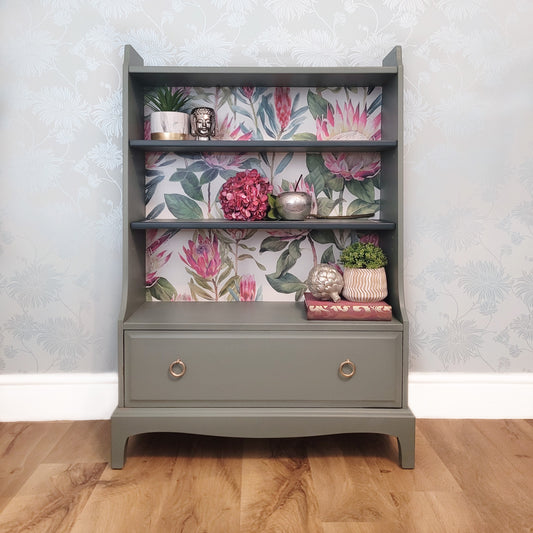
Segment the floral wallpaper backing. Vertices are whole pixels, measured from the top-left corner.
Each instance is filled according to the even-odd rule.
[[[148,300],[183,300],[216,301],[283,300],[282,295],[293,294],[295,299],[301,299],[309,270],[319,262],[337,262],[339,252],[358,237],[346,231],[287,231],[222,230],[203,232],[160,230],[147,233],[146,278]],[[315,204],[311,212],[319,216],[374,215],[379,209],[380,153],[333,153],[315,154],[270,152],[264,153],[167,154],[150,152],[146,157],[146,218],[225,218],[220,203],[220,190],[229,178],[246,171],[264,178],[273,188],[273,194],[296,189],[309,192]],[[348,139],[381,140],[381,88],[275,88],[245,87],[241,88],[182,88],[191,99],[189,106],[210,106],[215,110],[218,123],[216,138],[226,140],[344,140]],[[144,136],[150,139],[148,111]]]
[[[527,0],[357,0],[149,0],[31,0],[0,3],[0,134],[2,161],[0,168],[0,373],[72,372],[104,372],[116,369],[116,327],[121,291],[121,65],[124,44],[132,44],[149,65],[276,66],[336,66],[377,64],[396,44],[402,45],[405,69],[405,127],[406,299],[411,331],[411,369],[415,371],[533,372],[533,131],[530,124],[533,117],[533,43],[530,37],[533,4]],[[229,277],[239,275],[238,293],[227,297],[247,299],[295,298],[257,280],[274,272],[280,255],[297,245],[302,255],[290,270],[300,281],[314,253],[320,258],[336,248],[334,243],[315,243],[307,236],[273,236],[226,233],[213,236],[190,233],[179,246],[172,244],[177,235],[148,235],[149,246],[165,250],[153,277],[169,275],[171,265],[180,265],[200,291],[213,294],[214,286],[203,287],[194,274],[194,249],[223,251]],[[146,161],[155,182],[147,208],[169,210],[168,194],[190,197],[201,210],[209,209],[209,181],[193,188],[183,173],[191,168],[200,181],[211,163],[233,172],[238,162],[186,159],[185,166],[168,155]],[[316,162],[276,153],[276,160],[251,155],[246,164],[273,176],[275,188],[289,187]],[[368,182],[367,203],[379,203],[379,176],[367,180],[341,180],[344,203],[333,205],[341,191],[322,192],[323,209],[347,209],[358,195],[350,187]],[[275,136],[280,133],[275,107],[271,122],[263,122]],[[290,117],[295,126],[305,99],[300,98]],[[258,252],[275,241],[281,252]],[[190,294],[190,286],[174,287],[177,294]],[[312,132],[302,121],[294,132]],[[243,120],[242,136],[253,129]]]

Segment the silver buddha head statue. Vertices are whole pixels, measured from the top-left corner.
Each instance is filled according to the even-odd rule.
[[[191,132],[196,140],[209,140],[215,135],[216,125],[216,118],[214,109],[207,107],[197,107],[192,110],[191,115]]]

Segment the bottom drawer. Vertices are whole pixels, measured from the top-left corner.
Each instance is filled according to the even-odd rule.
[[[208,331],[176,332],[126,331],[125,335],[124,374],[125,406],[234,405],[244,406],[255,405],[315,405],[395,407],[401,406],[402,380],[402,332],[337,333],[333,334],[290,332],[213,332]]]

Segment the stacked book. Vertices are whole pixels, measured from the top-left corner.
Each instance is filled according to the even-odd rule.
[[[384,301],[374,302],[353,302],[346,300],[340,300],[336,302],[330,301],[317,300],[309,293],[305,293],[305,302],[307,317],[310,320],[359,320],[390,321],[392,318],[392,307]]]

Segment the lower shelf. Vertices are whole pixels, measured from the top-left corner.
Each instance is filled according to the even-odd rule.
[[[225,331],[236,330],[243,331],[247,330],[278,331],[288,330],[317,331],[403,331],[405,325],[394,316],[391,321],[371,321],[307,320],[304,302],[143,302],[137,307],[131,309],[123,323],[124,330],[217,330]]]
[[[111,417],[111,468],[120,469],[124,465],[126,445],[129,437],[136,434],[160,432],[175,432],[229,437],[264,438],[299,437],[347,433],[379,433],[394,436],[398,439],[400,463],[403,468],[414,468],[415,452],[415,417],[409,408],[374,409],[352,408],[117,408]]]

